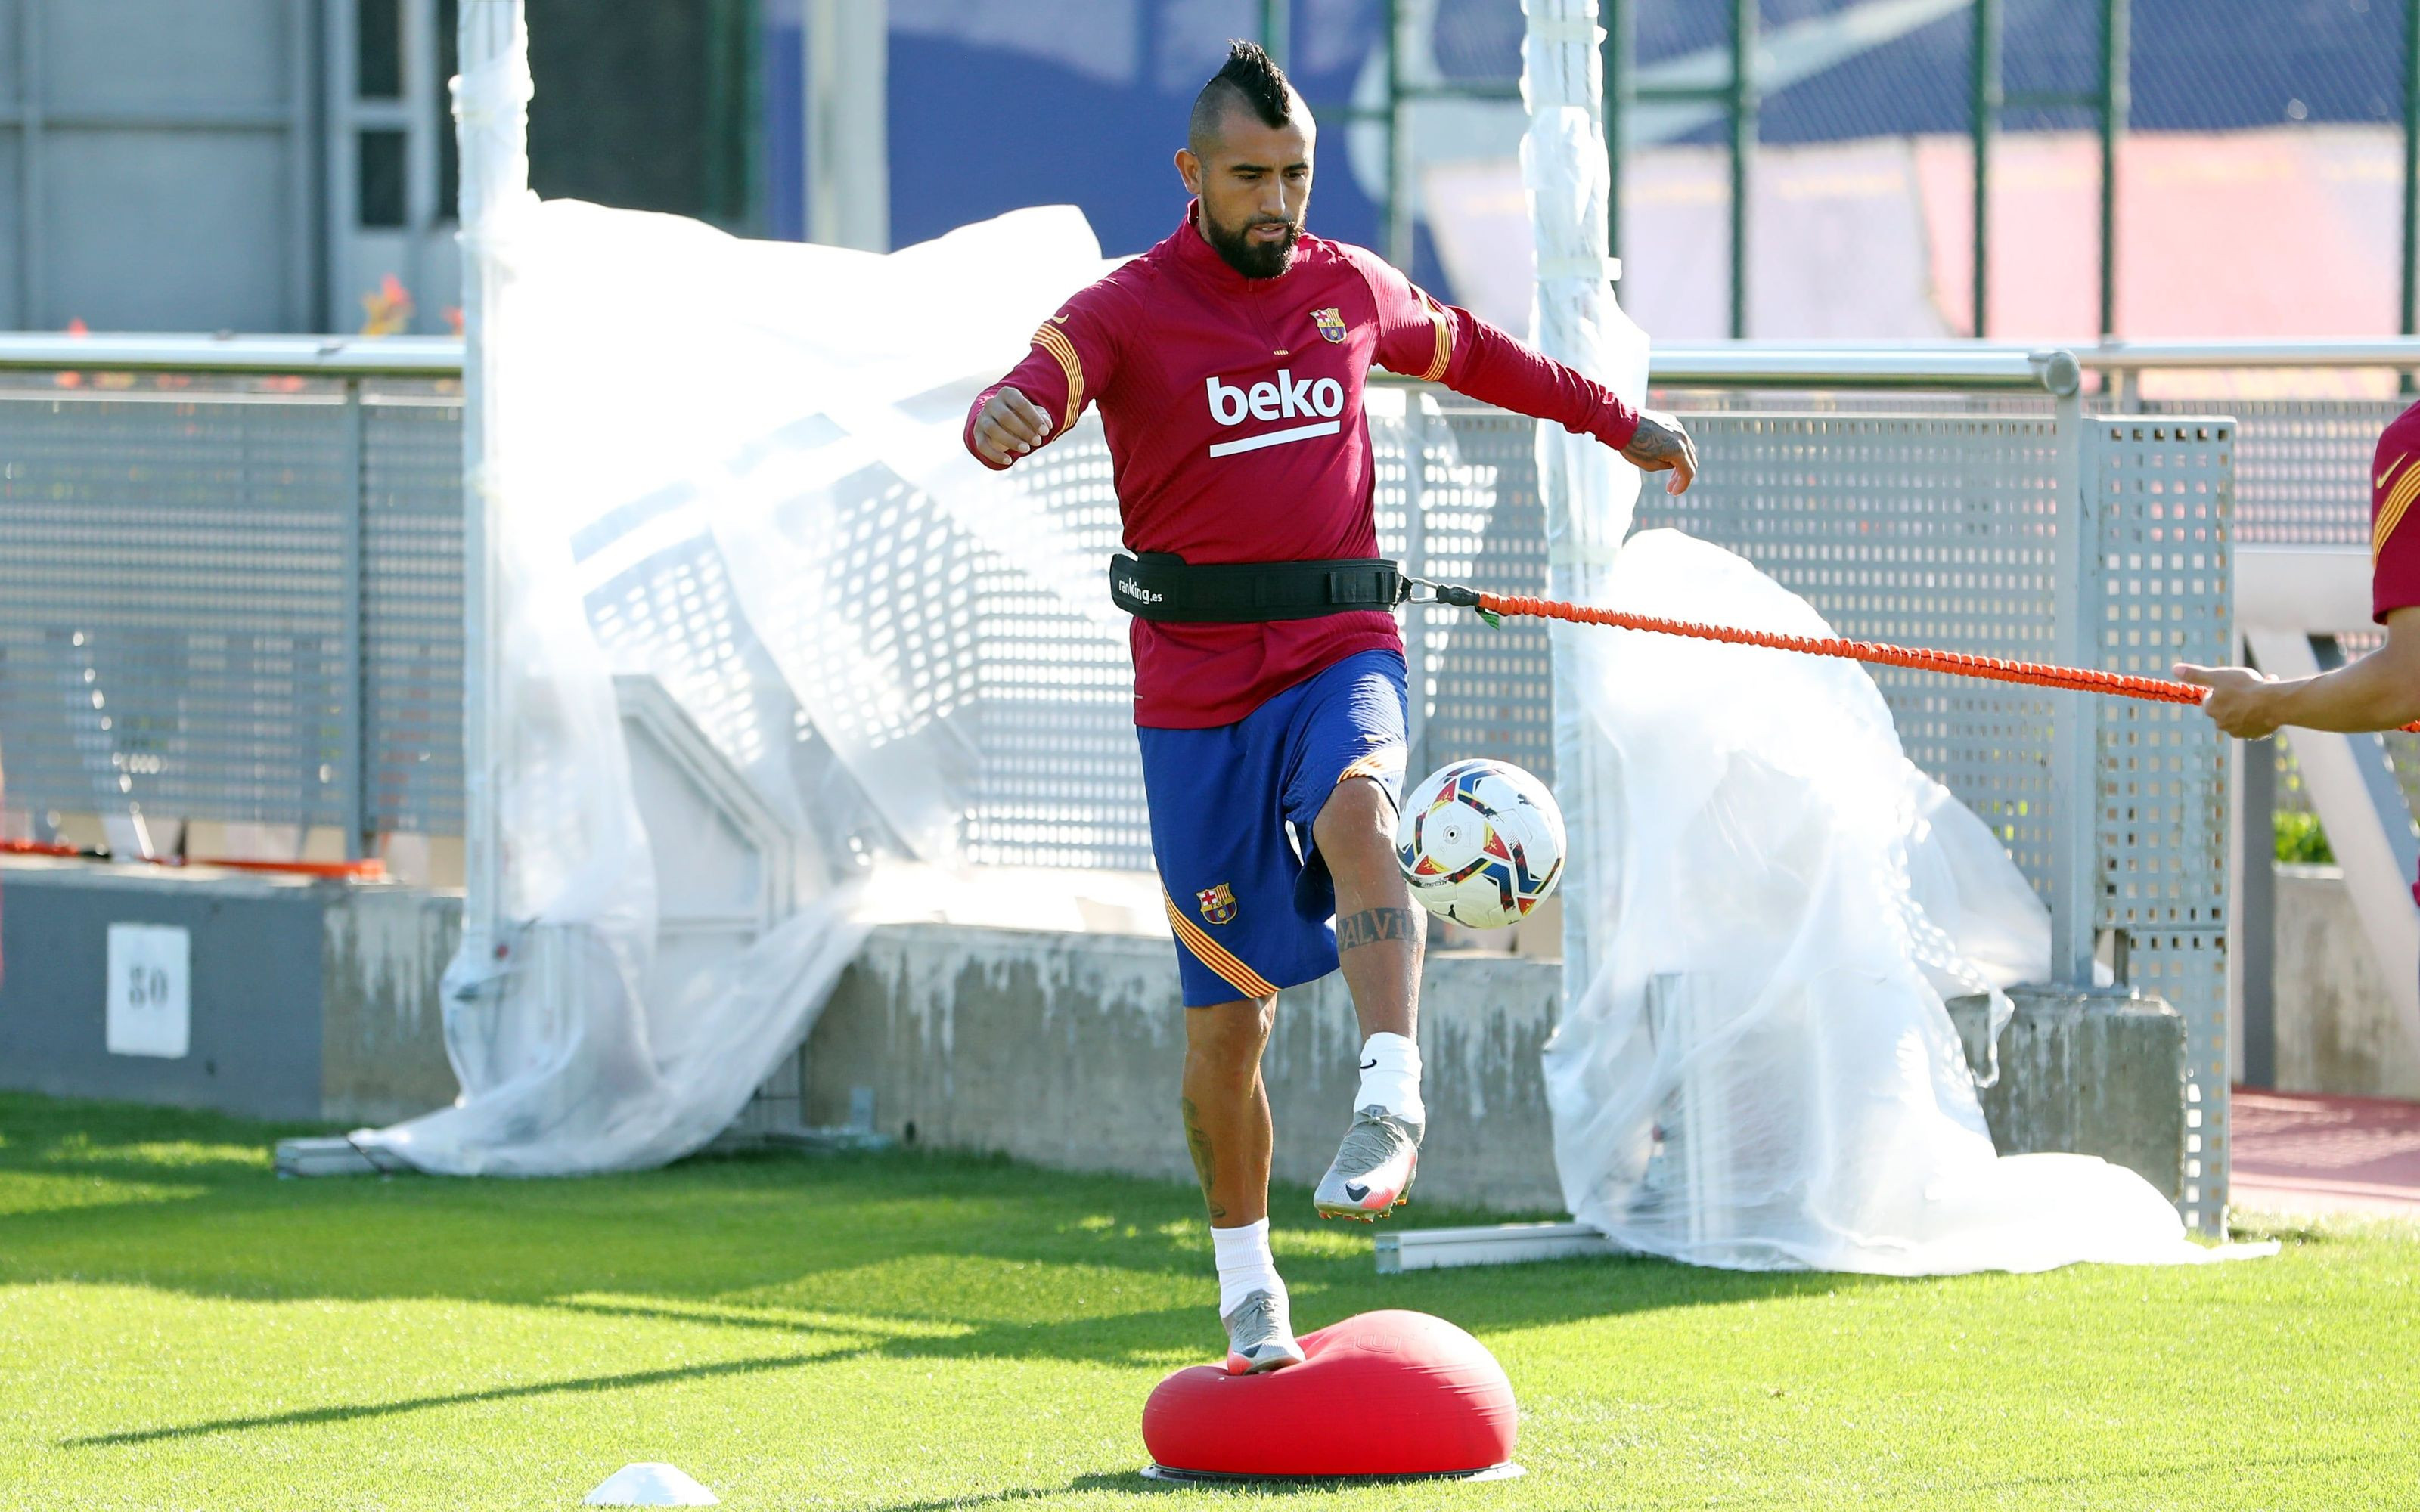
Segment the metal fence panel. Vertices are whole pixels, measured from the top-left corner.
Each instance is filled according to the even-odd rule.
[[[1639,525],[1674,528],[1737,551],[1817,608],[1841,635],[2019,659],[2048,660],[2055,629],[2055,424],[2050,415],[1850,414],[1686,416],[1711,466],[1688,494],[1675,498],[1649,488],[1640,497]],[[2049,799],[2053,700],[2038,692],[1899,669],[1869,669],[1892,710],[1905,752],[1995,829],[2037,890],[2050,894],[2050,838],[2060,820]]]
[[[461,403],[452,386],[380,383],[364,396],[361,503],[365,807],[370,831],[459,835],[462,825],[464,616]]]
[[[2214,1231],[2224,1221],[2229,1173],[2227,971],[2229,794],[2226,740],[2196,708],[2118,699],[2098,699],[2096,846],[2104,876],[2095,927],[2122,931],[2130,943],[2130,980],[2182,1014],[2187,1037],[2188,1145],[2183,1212],[2190,1226]],[[2174,661],[2222,664],[2233,646],[2231,549],[2236,426],[2228,418],[2127,417],[2086,421],[2087,465],[2101,552],[2094,607],[2102,670],[2164,677]]]
[[[21,385],[0,392],[0,730],[5,734],[12,804],[54,810],[323,824],[344,823],[352,794],[344,725],[354,698],[347,684],[346,530],[353,497],[342,388],[323,383],[287,393]]]

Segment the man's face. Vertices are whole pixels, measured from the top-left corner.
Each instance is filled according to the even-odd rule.
[[[1311,185],[1315,128],[1307,110],[1297,102],[1288,123],[1268,127],[1249,108],[1232,108],[1224,114],[1221,131],[1199,157],[1191,148],[1179,151],[1176,162],[1189,192],[1199,199],[1201,225],[1206,239],[1230,266],[1248,278],[1273,278],[1286,272],[1302,229]]]

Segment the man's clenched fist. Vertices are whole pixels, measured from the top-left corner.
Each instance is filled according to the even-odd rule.
[[[1049,418],[1016,389],[1004,386],[993,394],[976,418],[971,438],[981,456],[995,466],[1006,467],[1042,444],[1052,430]]]

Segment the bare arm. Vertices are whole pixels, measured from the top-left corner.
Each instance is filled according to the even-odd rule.
[[[2383,732],[2420,719],[2420,605],[2396,609],[2388,617],[2386,644],[2377,651],[2335,671],[2305,678],[2279,680],[2244,668],[2209,668],[2180,663],[2174,671],[2179,678],[2211,689],[2201,707],[2226,733],[2243,739],[2265,738],[2283,725],[2336,733]]]

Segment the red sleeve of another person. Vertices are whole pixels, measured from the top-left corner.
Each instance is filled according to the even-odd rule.
[[[1088,404],[1096,398],[1113,377],[1118,363],[1121,324],[1114,312],[1122,300],[1117,273],[1113,273],[1080,291],[1037,327],[1024,358],[1000,381],[985,389],[973,402],[961,433],[968,451],[995,471],[1005,470],[985,460],[974,445],[974,423],[985,406],[1002,387],[1014,387],[1050,418],[1048,442],[1071,430]]]
[[[1560,424],[1574,433],[1592,436],[1616,451],[1627,446],[1637,431],[1638,415],[1604,385],[1542,354],[1466,310],[1442,304],[1373,253],[1350,247],[1350,255],[1376,297],[1379,322],[1378,363],[1391,372],[1441,383],[1455,392],[1508,410]]]
[[[2387,426],[2379,442],[2373,467],[2373,616],[2381,625],[2393,609],[2420,604],[2420,522],[2413,506],[2420,499],[2420,405],[2413,406]]]

